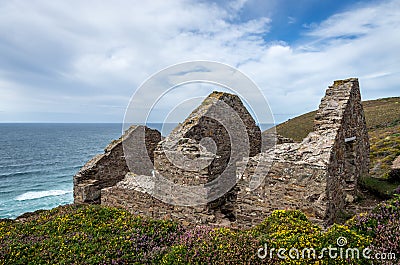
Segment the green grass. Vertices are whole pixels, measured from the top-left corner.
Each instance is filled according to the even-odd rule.
[[[282,136],[290,138],[298,142],[302,141],[308,134],[309,132],[313,131],[314,118],[316,114],[316,111],[311,111],[313,112],[306,113],[291,119],[276,126],[276,130],[278,134],[282,135]]]
[[[400,123],[386,128],[380,128],[373,130],[369,130],[370,146],[370,159],[371,163],[370,168],[370,172],[371,176],[380,178],[387,179],[392,163],[396,157],[400,155]]]
[[[388,98],[365,101],[362,102],[366,119],[367,127],[369,132],[373,131],[379,128],[389,128],[400,124],[400,97]],[[296,141],[300,141],[306,137],[308,133],[313,130],[313,122],[316,112],[315,110],[298,116],[276,126],[277,133],[283,136],[294,139]]]
[[[375,195],[383,199],[388,199],[392,197],[396,188],[400,186],[400,182],[390,182],[386,180],[372,177],[368,176],[360,178],[360,185],[365,188],[367,189]]]

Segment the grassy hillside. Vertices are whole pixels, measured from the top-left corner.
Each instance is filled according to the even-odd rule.
[[[395,97],[389,98],[365,101],[362,102],[365,114],[367,125],[369,132],[372,132],[378,129],[390,128],[400,124],[400,97]],[[299,141],[306,137],[308,133],[312,131],[313,127],[313,122],[316,112],[317,111],[312,111],[289,120],[276,126],[278,134]]]
[[[390,167],[393,161],[400,153],[400,97],[387,98],[374,100],[364,101],[363,104],[366,120],[370,141],[370,157],[371,161],[370,166],[370,176],[363,179],[365,186],[380,195],[384,197],[389,194],[399,185],[398,181],[386,181]],[[301,141],[313,128],[313,122],[316,111],[312,111],[287,121],[277,126],[277,133],[283,136],[291,138],[297,141]]]

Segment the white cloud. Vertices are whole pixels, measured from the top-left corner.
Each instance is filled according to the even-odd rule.
[[[400,60],[398,49],[400,42],[400,18],[398,14],[400,6],[398,1],[390,1],[364,7],[332,16],[310,30],[300,44],[295,46],[281,45],[274,45],[266,48],[257,62],[252,61],[241,68],[252,76],[263,89],[270,100],[274,112],[280,113],[299,114],[316,108],[319,103],[319,98],[323,95],[325,88],[335,80],[350,77],[359,77],[363,98],[368,99],[389,96],[399,96],[398,89],[400,82]]]
[[[169,65],[190,60],[205,60],[220,61],[235,66],[254,79],[268,97],[274,111],[278,114],[299,114],[316,108],[325,89],[335,79],[350,77],[359,77],[364,98],[372,98],[397,95],[398,91],[400,62],[398,52],[400,41],[399,28],[400,22],[398,1],[377,2],[373,5],[359,6],[350,11],[334,15],[319,24],[313,24],[296,44],[268,43],[262,37],[270,31],[270,18],[263,17],[245,21],[238,19],[247,1],[237,1],[225,7],[211,3],[184,0],[170,1],[121,1],[108,2],[88,1],[5,1],[0,3],[0,67],[1,91],[8,96],[18,87],[18,96],[0,98],[1,110],[11,112],[19,104],[19,110],[28,112],[41,111],[68,112],[72,109],[88,119],[103,121],[102,113],[109,111],[108,121],[121,122],[124,110],[133,91],[149,76]],[[288,117],[277,115],[279,121]],[[0,119],[4,121],[8,118],[3,115]],[[41,102],[39,108],[35,102]]]
[[[332,16],[318,25],[316,27],[313,31],[309,32],[308,35],[321,38],[321,39],[342,37],[357,36],[365,34],[369,34],[374,31],[378,31],[382,29],[386,29],[388,26],[397,27],[399,26],[398,12],[400,7],[400,3],[397,1],[383,1],[375,5],[370,5],[354,10],[350,10],[342,13],[336,14]]]

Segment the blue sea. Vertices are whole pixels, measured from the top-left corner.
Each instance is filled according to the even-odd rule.
[[[0,123],[0,218],[15,218],[23,213],[43,209],[50,209],[65,204],[73,203],[73,177],[85,163],[95,155],[104,152],[104,148],[114,139],[118,139],[121,135],[122,129],[122,124],[74,124],[36,123],[12,124]],[[158,129],[165,137],[177,124],[171,123],[166,124],[154,123],[147,123],[150,128]],[[272,126],[268,124],[260,126],[263,130]]]
[[[120,137],[122,128],[121,124],[39,124],[35,123],[29,124],[8,124],[0,123],[0,218],[15,218],[23,213],[43,209],[50,209],[59,205],[73,203],[73,176],[87,161],[95,155],[103,152],[105,146],[112,140]]]

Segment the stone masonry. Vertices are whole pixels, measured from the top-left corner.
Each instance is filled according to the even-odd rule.
[[[244,175],[238,176],[238,191],[235,214],[239,225],[250,226],[259,223],[272,211],[278,209],[300,209],[315,221],[326,225],[338,220],[345,215],[357,196],[357,184],[360,176],[368,173],[369,157],[369,144],[365,120],[360,95],[358,80],[353,78],[334,82],[328,89],[325,96],[322,100],[314,122],[314,130],[300,143],[283,143],[246,161],[238,163],[238,168],[246,167]],[[261,184],[254,189],[252,182],[261,182]]]
[[[124,156],[123,141],[131,142],[130,144],[124,146],[137,146],[139,145],[132,140],[138,140],[134,135],[140,130],[145,130],[146,140],[143,141],[146,143],[146,150],[140,150],[136,149],[137,156],[136,161],[140,162],[145,167],[145,161],[141,161],[139,157],[149,157],[153,161],[153,153],[157,144],[161,139],[161,135],[157,130],[153,130],[143,126],[135,126],[126,131],[119,139],[111,142],[105,149],[103,154],[97,155],[85,164],[74,177],[74,203],[92,203],[99,204],[101,201],[101,189],[115,185],[124,178],[129,171],[129,169]],[[145,173],[150,173],[149,171]]]
[[[226,93],[212,92],[202,103],[198,108],[194,110],[184,122],[176,127],[157,147],[154,153],[155,171],[175,183],[183,185],[206,185],[219,177],[218,184],[210,188],[203,200],[207,201],[216,199],[204,206],[209,212],[217,209],[228,216],[234,210],[230,203],[235,196],[234,186],[236,181],[235,175],[236,163],[245,157],[253,156],[259,153],[261,149],[261,131],[241,101],[238,96]],[[220,198],[218,194],[226,194]],[[200,152],[203,147],[205,151]]]
[[[300,143],[271,134],[271,138],[261,137],[260,130],[238,97],[227,93],[214,92],[176,128],[163,141],[157,131],[142,127],[146,132],[146,153],[140,148],[134,146],[140,146],[138,137],[124,146],[129,156],[128,167],[123,153],[122,144],[124,137],[107,147],[105,154],[97,156],[87,163],[74,178],[74,194],[75,202],[98,203],[109,206],[122,207],[133,213],[156,218],[171,218],[187,224],[214,224],[247,227],[260,223],[268,214],[277,209],[300,209],[316,222],[325,225],[332,223],[351,213],[352,206],[358,195],[358,181],[361,175],[368,174],[369,156],[369,143],[357,78],[336,81],[327,89],[325,97],[321,101],[314,123],[314,130]],[[178,202],[195,195],[197,187],[203,187],[206,191],[202,196],[199,205],[187,205]],[[188,194],[176,192],[174,184],[186,188],[194,187],[193,192]],[[270,148],[261,150],[261,143],[267,143]],[[152,162],[140,160],[147,154]],[[227,187],[224,196],[217,196]],[[176,195],[171,197],[165,196],[174,191]],[[132,130],[124,135],[134,134]],[[211,187],[212,182],[219,184]]]
[[[118,205],[129,209],[133,212],[143,214],[143,208],[151,217],[173,216],[177,219],[194,223],[220,223],[226,220],[234,221],[234,201],[236,200],[235,177],[236,163],[244,157],[253,156],[259,153],[261,149],[261,131],[238,97],[227,93],[213,92],[203,102],[199,107],[192,112],[186,120],[171,132],[169,136],[159,143],[154,153],[154,178],[138,174],[129,174],[124,180],[115,186],[102,191],[102,204],[109,205]],[[200,198],[190,197],[197,191],[189,192],[185,190],[179,191],[181,185],[186,186],[198,185],[208,190]],[[146,190],[137,183],[138,179],[146,179],[149,186]],[[182,201],[188,204],[193,200],[200,205],[192,206],[182,206]],[[165,201],[150,197],[156,193]],[[217,181],[215,186],[208,186],[213,180]],[[175,189],[174,196],[170,197],[171,190]],[[180,185],[177,188],[167,182]],[[168,181],[160,181],[161,176]],[[164,199],[168,198],[168,204]]]

